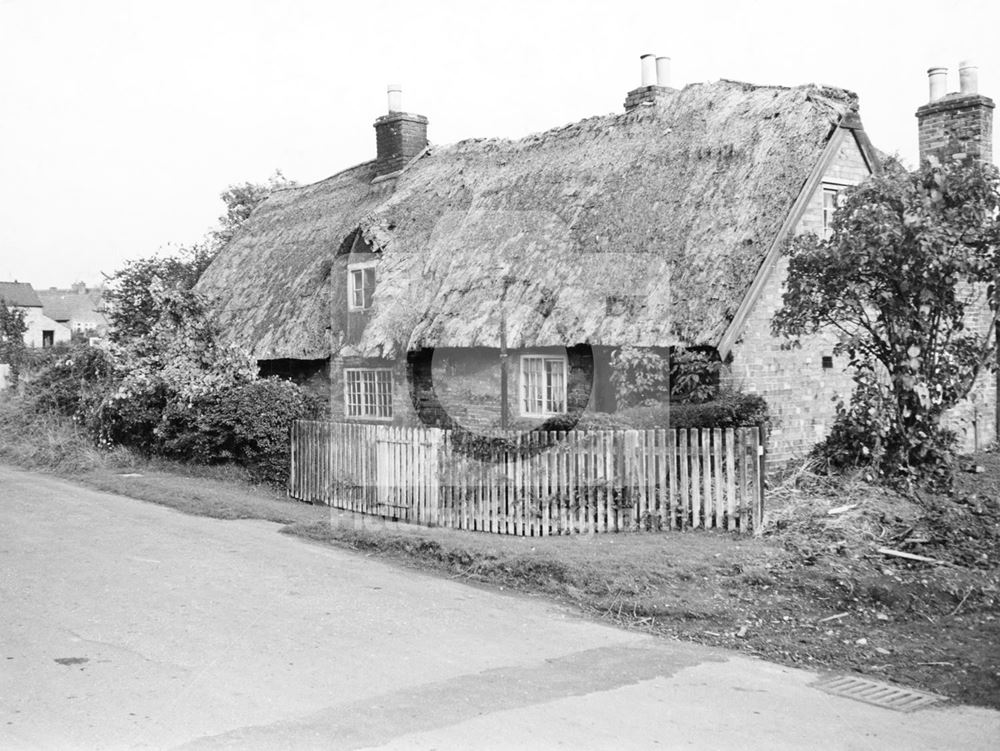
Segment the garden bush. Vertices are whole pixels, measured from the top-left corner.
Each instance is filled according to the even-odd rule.
[[[254,481],[279,484],[287,480],[289,461],[289,430],[293,421],[315,416],[320,409],[320,401],[295,384],[275,378],[268,378],[235,386],[206,395],[190,403],[175,401],[167,405],[156,431],[159,452],[173,458],[204,463],[235,462],[245,466]]]
[[[685,403],[659,404],[625,409],[618,413],[619,418],[633,428],[639,429],[662,428],[730,428],[767,424],[769,420],[767,404],[763,397],[755,394],[743,394],[732,392],[723,392],[711,401],[695,404]]]
[[[611,430],[673,428],[730,428],[769,424],[768,406],[764,398],[758,395],[733,392],[722,392],[713,400],[696,404],[688,403],[660,403],[626,408],[614,413],[588,412],[578,416],[568,415],[558,415],[548,418],[542,423],[535,421],[514,421],[512,429],[524,432],[533,429],[541,431],[580,430]]]
[[[24,389],[27,399],[37,412],[52,413],[75,418],[85,423],[110,388],[111,365],[107,354],[101,349],[82,343],[74,343],[40,351],[25,380]]]

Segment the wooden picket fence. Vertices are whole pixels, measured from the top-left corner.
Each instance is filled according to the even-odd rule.
[[[538,536],[623,531],[649,531],[703,527],[745,532],[761,528],[764,512],[764,449],[760,428],[500,433],[472,437],[445,430],[298,420],[291,429],[291,470],[288,495],[301,500],[420,524],[505,534]]]

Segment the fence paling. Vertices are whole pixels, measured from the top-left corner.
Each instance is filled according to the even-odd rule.
[[[511,449],[492,446],[476,454],[456,442],[451,430],[299,421],[291,427],[289,495],[304,500],[431,525],[522,536],[532,536],[699,527],[745,531],[760,528],[764,517],[763,475],[764,451],[759,428],[695,429],[636,431],[579,431],[524,435],[499,434]]]

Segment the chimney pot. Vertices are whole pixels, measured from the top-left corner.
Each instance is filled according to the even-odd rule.
[[[978,67],[973,60],[965,60],[960,63],[959,71],[960,79],[960,90],[963,95],[974,95],[978,93]]]
[[[657,65],[655,55],[651,53],[647,53],[640,56],[641,64],[641,86],[644,87],[656,85],[656,79]]]
[[[656,73],[657,85],[663,87],[670,87],[670,76],[671,58],[666,56],[656,57]]]
[[[390,84],[387,86],[388,104],[388,113],[402,112],[401,98],[402,94],[402,87],[398,84]]]
[[[948,69],[944,67],[936,67],[928,69],[929,93],[929,102],[933,102],[943,97],[947,92],[947,81]]]

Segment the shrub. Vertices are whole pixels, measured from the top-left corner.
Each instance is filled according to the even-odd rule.
[[[610,430],[672,428],[720,428],[743,427],[769,423],[768,407],[764,398],[755,394],[743,394],[735,392],[723,392],[714,400],[698,404],[678,403],[662,403],[627,408],[615,413],[584,413],[575,423],[573,415],[557,415],[546,419],[543,423],[523,421],[512,423],[512,429],[525,432],[533,428],[541,431],[578,430]]]
[[[857,370],[855,377],[855,387],[848,406],[841,401],[837,405],[837,415],[829,436],[814,448],[811,455],[833,469],[867,467],[876,475],[891,481],[922,479],[932,485],[947,485],[953,471],[955,434],[939,425],[916,431],[900,425],[892,398],[871,368]]]
[[[47,356],[37,362],[35,371],[26,378],[25,393],[33,408],[39,412],[60,414],[86,421],[108,390],[111,367],[107,354],[103,350],[81,343],[45,351]]]
[[[660,404],[624,409],[618,416],[631,427],[640,429],[659,428],[727,428],[769,423],[767,403],[761,396],[754,394],[741,394],[733,392],[724,392],[714,400],[698,404]]]
[[[155,431],[161,453],[175,458],[206,463],[236,462],[246,467],[252,479],[259,482],[282,483],[287,479],[289,460],[289,430],[293,421],[314,416],[319,410],[319,401],[294,383],[274,378],[268,378],[234,386],[202,397],[189,404],[175,401],[167,406]]]
[[[162,384],[151,384],[149,388],[133,390],[123,395],[120,389],[97,405],[89,418],[87,425],[98,444],[108,448],[119,445],[134,449],[146,455],[156,453],[158,440],[156,430],[168,405],[168,392]]]

